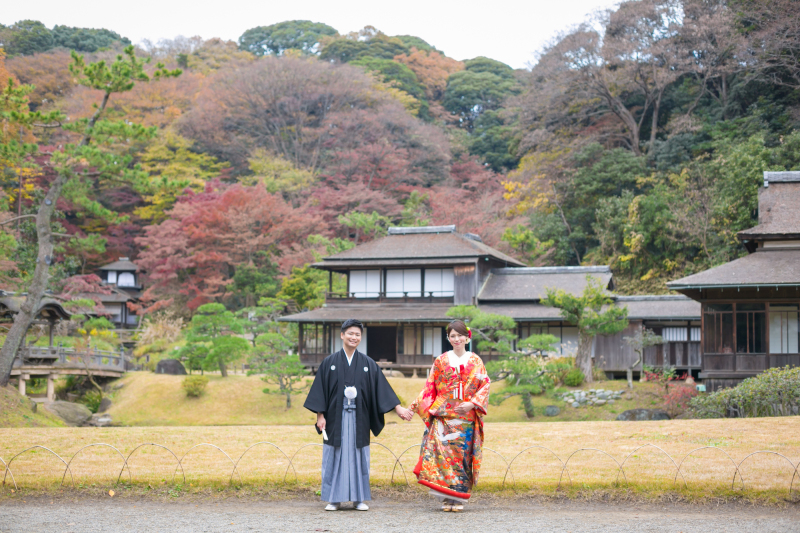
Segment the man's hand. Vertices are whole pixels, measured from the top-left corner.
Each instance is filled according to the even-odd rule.
[[[404,408],[399,404],[395,407],[395,411],[404,421],[410,421],[413,417],[413,412],[408,409]]]
[[[317,420],[316,425],[320,431],[321,431],[325,430],[326,426],[326,420],[323,414],[324,413],[318,413],[317,416]]]
[[[464,402],[455,407],[454,410],[458,415],[464,416],[468,415],[474,408],[474,404],[470,402]]]

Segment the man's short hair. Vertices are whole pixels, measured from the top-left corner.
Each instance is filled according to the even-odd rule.
[[[341,332],[344,333],[348,329],[352,327],[358,327],[363,334],[364,327],[363,323],[356,319],[348,319],[342,324],[341,328]]]

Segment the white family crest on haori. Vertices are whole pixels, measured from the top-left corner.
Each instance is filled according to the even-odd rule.
[[[368,367],[365,366],[364,369],[365,372],[368,372]]]
[[[332,371],[336,369],[335,365],[332,365],[331,368]]]

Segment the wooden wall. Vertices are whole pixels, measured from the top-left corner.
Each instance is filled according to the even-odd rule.
[[[477,288],[476,265],[459,265],[454,267],[454,305],[473,305],[476,294]]]
[[[628,368],[636,361],[638,357],[628,344],[624,342],[624,337],[632,336],[643,326],[641,321],[631,320],[628,326],[623,332],[613,335],[600,335],[595,338],[594,351],[594,365],[602,369],[607,372],[624,372]]]

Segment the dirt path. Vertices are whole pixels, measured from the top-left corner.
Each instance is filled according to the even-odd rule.
[[[153,501],[105,500],[50,501],[38,499],[27,503],[7,501],[0,504],[0,532],[103,532],[108,531],[143,532],[290,531],[296,533],[310,531],[350,532],[369,531],[416,532],[433,527],[438,531],[473,531],[612,532],[705,533],[714,532],[763,533],[800,531],[800,509],[796,506],[786,509],[732,505],[715,506],[598,504],[569,501],[556,503],[473,504],[460,514],[441,513],[433,499],[396,503],[383,500],[373,501],[369,512],[359,512],[348,508],[337,512],[325,512],[319,502],[304,501],[254,502],[215,501],[158,503]]]

